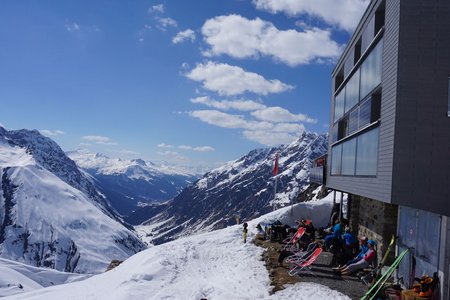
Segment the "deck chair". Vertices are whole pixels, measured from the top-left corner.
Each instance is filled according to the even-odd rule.
[[[301,263],[296,263],[298,262],[291,263],[291,270],[287,273],[291,276],[294,276],[300,272],[306,269],[306,270],[310,271],[310,265],[314,263],[317,258],[319,257],[322,252],[323,251],[321,247],[317,247],[314,251],[305,261]]]
[[[311,242],[306,249],[307,250],[294,252],[294,254],[290,256],[289,256],[285,259],[286,263],[295,263],[300,264],[307,260],[313,253],[315,249],[319,247],[319,243],[317,242]]]
[[[282,250],[293,251],[293,253],[296,249],[296,245],[295,245],[300,238],[302,237],[306,230],[306,228],[304,227],[300,227],[297,231],[290,239],[286,239],[281,243],[285,244],[282,246]]]

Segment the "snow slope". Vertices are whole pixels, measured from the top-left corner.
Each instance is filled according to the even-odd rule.
[[[270,296],[269,276],[261,257],[263,249],[251,243],[244,244],[242,240],[242,226],[236,225],[224,229],[183,238],[148,249],[133,256],[111,271],[91,277],[86,280],[9,296],[4,299],[44,299],[49,300],[72,299],[178,299],[197,300],[204,298],[217,300],[224,299],[332,299],[350,299],[345,296],[324,286],[310,283],[301,283],[290,286]],[[261,223],[269,223],[278,219],[283,222],[293,224],[294,218],[311,217],[317,226],[325,226],[329,217],[333,200],[329,198],[318,201],[294,205],[292,217],[290,207],[283,208],[248,222],[249,226],[249,237],[253,238],[256,233],[256,224]]]
[[[64,271],[87,273],[96,273],[104,271],[112,259],[125,259],[146,247],[138,237],[116,220],[105,214],[106,210],[87,194],[69,184],[69,180],[64,181],[59,177],[64,177],[64,172],[60,172],[57,176],[38,161],[28,148],[22,147],[7,137],[0,140],[0,257],[33,265]],[[62,160],[54,160],[54,169]]]
[[[87,278],[91,275],[84,275],[73,273],[68,273],[60,272],[55,270],[39,268],[0,258],[0,297],[22,293],[56,285],[82,280]]]

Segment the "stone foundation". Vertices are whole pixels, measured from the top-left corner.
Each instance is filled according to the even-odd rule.
[[[376,241],[377,243],[378,257],[378,261],[381,262],[390,242],[392,235],[396,235],[397,229],[398,206],[355,195],[350,195],[349,204],[350,220],[349,224],[352,231],[360,236],[365,236]],[[390,264],[394,257],[396,251],[391,251],[387,264]]]

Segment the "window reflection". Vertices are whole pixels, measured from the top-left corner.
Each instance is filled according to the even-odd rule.
[[[335,146],[332,149],[331,169],[331,175],[339,175],[341,172],[341,160],[342,144]]]
[[[361,85],[360,89],[361,97],[365,97],[367,95],[377,86],[381,83],[382,67],[382,58],[383,42],[383,38],[379,42],[362,64],[361,69]]]
[[[335,99],[335,103],[334,120],[336,120],[343,116],[344,112],[345,98],[345,89],[346,88],[342,89],[338,95],[336,95]]]
[[[359,73],[359,68],[353,75],[351,79],[349,81],[346,86],[345,105],[345,112],[349,111],[352,108],[358,103],[359,99],[359,89],[360,81],[359,83],[360,78]]]
[[[378,127],[358,136],[357,141],[356,169],[356,175],[363,175],[372,176],[376,175],[377,171],[378,147],[378,143],[379,129]]]
[[[354,138],[350,140],[345,142],[342,146],[342,167],[341,165],[342,171],[342,175],[355,175],[355,167],[356,145],[356,138]]]

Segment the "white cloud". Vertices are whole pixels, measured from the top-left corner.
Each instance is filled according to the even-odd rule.
[[[177,27],[177,22],[173,19],[169,17],[162,18],[160,17],[156,17],[155,20],[160,24],[157,26],[160,30],[165,31],[170,27]]]
[[[109,137],[99,136],[91,135],[89,136],[83,136],[82,139],[94,142],[97,144],[106,145],[118,145],[118,143],[114,142],[113,143]]]
[[[257,9],[268,11],[274,13],[282,12],[292,16],[303,14],[307,14],[319,18],[328,23],[350,32],[355,28],[370,0],[294,0],[253,0],[254,5],[255,4]]]
[[[317,120],[311,118],[306,115],[302,114],[293,114],[287,110],[283,108],[279,107],[268,107],[255,111],[251,113],[254,117],[260,120],[274,122],[276,123],[281,122],[298,122],[317,123]]]
[[[89,147],[92,145],[89,143],[79,143],[79,146],[82,147]]]
[[[157,152],[157,154],[163,156],[167,157],[172,160],[177,161],[186,161],[186,158],[178,154],[177,152],[173,151],[167,151],[163,152]]]
[[[202,82],[205,89],[217,92],[221,95],[235,95],[242,94],[246,92],[251,92],[256,94],[265,95],[272,93],[278,93],[293,89],[293,86],[285,84],[278,80],[268,80],[256,73],[248,72],[239,67],[221,63],[217,63],[209,61],[205,64],[199,64],[185,76],[194,81]]]
[[[247,130],[243,131],[244,137],[252,141],[268,146],[273,146],[281,144],[288,144],[292,142],[300,136],[304,130],[303,131],[293,132],[279,132],[275,131],[257,130]]]
[[[181,145],[177,147],[180,149],[186,150],[190,150],[200,152],[211,152],[216,150],[213,147],[209,146],[200,146],[196,147],[185,145]]]
[[[340,54],[343,47],[331,39],[331,32],[317,28],[307,29],[303,31],[289,30],[279,30],[271,23],[258,18],[250,20],[238,15],[230,15],[226,16],[220,16],[207,20],[202,28],[202,33],[206,42],[210,47],[203,55],[210,56],[225,54],[235,58],[244,58],[264,56],[269,56],[290,66],[294,66],[311,63],[319,59],[336,59]]]
[[[228,114],[215,110],[199,110],[195,111],[189,112],[189,115],[209,124],[225,128],[245,128],[248,126],[248,122],[241,116]]]
[[[65,132],[60,130],[51,130],[43,129],[45,130],[40,130],[40,133],[47,136],[56,136],[65,134]]]
[[[148,9],[148,12],[151,13],[155,12],[156,13],[164,13],[164,5],[162,4],[157,4],[159,5],[154,5]]]
[[[174,38],[172,40],[173,43],[176,44],[181,43],[187,40],[195,41],[196,37],[195,33],[193,30],[189,29],[186,30],[178,32]]]
[[[167,149],[173,148],[173,146],[168,144],[162,143],[161,143],[156,146],[159,148],[169,148]]]
[[[219,101],[211,99],[207,96],[198,97],[190,100],[193,103],[197,104],[201,104],[218,109],[224,110],[228,110],[232,109],[242,111],[252,111],[265,108],[267,107],[264,104],[250,100],[225,100]]]
[[[192,146],[185,145],[181,145],[177,147],[184,150],[191,150],[192,148]]]
[[[198,147],[194,147],[193,149],[194,151],[203,152],[211,152],[216,150],[213,147],[209,146],[200,146]]]
[[[305,130],[305,126],[301,123],[293,121],[292,117],[298,118],[302,115],[288,115],[288,119],[283,121],[280,116],[274,115],[277,121],[269,120],[255,120],[251,119],[252,115],[235,115],[222,112],[215,110],[200,110],[188,112],[190,116],[198,119],[206,123],[223,128],[238,129],[242,130],[242,134],[244,138],[269,146],[281,144],[286,144],[291,142],[300,136]],[[191,149],[191,146],[183,146],[187,149]],[[307,121],[309,119],[305,117]]]
[[[80,27],[77,23],[73,22],[69,23],[70,22],[66,22],[65,25],[66,30],[69,32],[75,32],[80,31]]]

